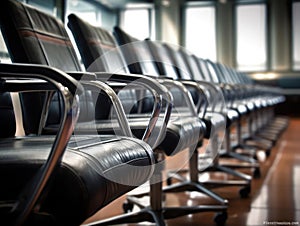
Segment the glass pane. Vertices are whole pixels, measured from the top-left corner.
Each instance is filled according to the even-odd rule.
[[[297,70],[299,70],[300,68],[300,23],[299,25],[300,17],[300,2],[294,2],[293,5],[293,68]]]
[[[190,7],[186,8],[186,12],[185,25],[186,29],[185,36],[185,42],[186,48],[192,52],[199,57],[206,58],[215,61],[216,59],[216,39],[215,16],[215,7],[211,6],[203,6],[199,7]]]
[[[11,62],[10,57],[8,51],[6,47],[6,45],[3,39],[2,33],[0,31],[0,62],[5,63],[9,63]]]
[[[237,13],[236,17],[237,21],[237,63],[238,69],[245,71],[258,70],[265,70],[267,61],[266,48],[266,6],[263,4],[256,4],[254,5],[241,5],[237,6]]]
[[[43,1],[45,0],[28,0],[28,2],[27,3],[35,7],[36,7],[45,12],[53,15],[56,16],[56,10],[55,1],[53,0]]]
[[[129,34],[138,39],[142,40],[150,37],[150,23],[149,19],[150,19],[149,13],[149,9],[128,9],[123,12],[123,29]]]
[[[101,15],[99,11],[94,5],[82,0],[68,0],[67,3],[66,12],[66,16],[67,16],[72,13],[77,15],[80,18],[88,22],[89,23],[97,26],[101,26]],[[67,22],[67,17],[66,20]]]

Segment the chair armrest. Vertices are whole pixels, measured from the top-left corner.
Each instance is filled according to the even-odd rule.
[[[199,97],[198,101],[195,105],[197,113],[201,118],[204,118],[208,107],[209,103],[208,99],[210,96],[207,89],[198,83],[194,81],[182,80],[180,80],[181,83],[187,87],[191,87],[197,90],[197,94]]]
[[[0,64],[0,77],[2,81],[0,87],[2,91],[11,91],[7,88],[13,87],[13,83],[23,91],[27,89],[30,91],[34,90],[35,88],[39,90],[44,86],[45,89],[49,89],[49,83],[52,84],[51,90],[55,87],[62,97],[64,101],[64,105],[63,118],[58,132],[52,146],[47,160],[35,176],[34,178],[23,191],[10,216],[10,220],[14,222],[14,224],[18,225],[22,224],[31,211],[42,192],[46,184],[53,172],[55,168],[60,162],[77,120],[79,112],[79,102],[78,93],[82,93],[83,89],[81,85],[71,77],[59,70],[46,66],[42,66],[19,64]],[[35,82],[36,87],[30,87],[30,84],[25,84],[26,82],[25,78],[31,78],[47,81],[48,83],[38,81]],[[23,80],[14,80],[17,78],[21,78]],[[7,86],[4,84],[11,83]],[[15,88],[14,91],[18,91]]]
[[[81,81],[81,84],[87,89],[96,92],[103,91],[110,99],[112,103],[117,115],[117,119],[121,129],[122,133],[122,135],[130,137],[133,137],[130,127],[123,108],[121,102],[118,97],[114,90],[113,90],[111,86],[110,86],[105,83],[96,80],[92,80],[90,81]]]
[[[208,107],[210,111],[215,112],[226,112],[226,106],[225,99],[223,93],[222,86],[221,88],[219,84],[217,84],[205,81],[196,81],[196,83],[204,87],[202,88],[208,92],[204,92],[209,94],[207,96],[208,102]]]
[[[121,87],[122,83],[129,84],[135,84],[146,89],[150,91],[154,98],[154,106],[150,117],[148,126],[146,128],[142,139],[149,144],[152,148],[157,146],[160,142],[164,133],[165,133],[167,124],[169,120],[173,105],[173,100],[172,96],[167,88],[154,79],[143,75],[133,74],[117,74],[102,72],[96,72],[97,79],[104,82],[107,82],[110,86]],[[151,142],[150,139],[151,134],[158,134],[154,142]],[[161,113],[164,116],[160,117]],[[159,118],[161,121],[159,122]]]
[[[188,89],[179,81],[177,81],[169,79],[160,78],[157,80],[161,82],[160,83],[171,89],[172,88],[176,88],[180,91],[183,96],[185,104],[187,105],[188,112],[190,113],[190,116],[194,116],[198,117],[197,111],[195,105],[194,105],[192,97]],[[176,107],[175,105],[174,107]]]
[[[29,78],[35,78],[50,82],[51,84],[58,83],[65,87],[68,87],[69,93],[70,91],[73,96],[75,93],[79,95],[83,92],[83,88],[75,79],[58,69],[47,66],[30,64],[8,64],[0,63],[1,77],[4,78],[22,78],[20,79]]]

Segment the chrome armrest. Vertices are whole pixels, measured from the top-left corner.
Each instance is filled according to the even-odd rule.
[[[18,91],[22,92],[26,91],[57,90],[62,97],[64,104],[63,116],[60,127],[52,146],[47,160],[37,173],[34,178],[23,191],[10,214],[11,221],[18,225],[22,224],[31,211],[42,192],[46,184],[53,172],[55,168],[60,162],[63,154],[70,138],[73,132],[74,127],[78,118],[79,110],[79,99],[78,95],[82,93],[83,89],[81,85],[73,78],[59,70],[47,66],[18,64],[0,64],[1,91]]]
[[[149,90],[154,98],[154,106],[151,114],[149,119],[149,123],[145,130],[144,134],[142,139],[149,144],[152,148],[157,146],[160,142],[164,133],[165,133],[167,124],[168,123],[173,105],[173,100],[172,96],[167,88],[154,79],[143,75],[131,74],[117,74],[102,72],[96,72],[97,80],[105,82],[110,86],[117,88],[123,86],[122,83],[125,85],[130,84],[134,84]],[[154,142],[150,141],[151,134],[158,134]],[[162,113],[162,120],[160,116]],[[161,122],[158,121],[160,118]]]
[[[190,116],[196,116],[198,117],[196,109],[191,95],[188,89],[179,81],[177,81],[170,79],[159,78],[158,81],[162,84],[171,89],[175,87],[175,88],[179,89],[179,90],[182,94],[184,98],[185,104],[187,105],[188,111],[190,114]]]
[[[194,88],[195,90],[196,88],[197,93],[199,96],[198,102],[195,105],[197,113],[201,118],[204,118],[208,107],[209,105],[210,94],[207,89],[198,83],[194,81],[185,80],[181,80],[181,81],[185,86]]]
[[[195,81],[204,91],[206,95],[208,103],[208,108],[206,109],[212,112],[226,112],[226,105],[223,93],[224,92],[220,86],[219,84],[211,83],[213,82],[201,81]]]

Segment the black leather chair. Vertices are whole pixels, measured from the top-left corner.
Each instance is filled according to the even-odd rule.
[[[75,15],[72,14],[68,16],[68,25],[73,33],[75,39],[82,57],[84,64],[88,71],[92,72],[101,70],[111,72],[121,70],[128,73],[127,66],[121,52],[117,47],[113,36],[107,31],[99,27],[93,26],[82,20]],[[193,150],[196,143],[192,141],[196,135],[196,140],[201,140],[204,132],[195,130],[194,126],[200,122],[199,117],[185,111],[181,117],[179,109],[177,115],[171,114],[171,118],[167,128],[166,136],[160,145],[159,143],[157,150],[162,150],[166,155],[170,155],[169,150],[176,149],[175,153],[189,147]],[[156,183],[150,185],[150,193],[151,203],[150,210],[154,212],[156,214],[162,214],[165,219],[171,218],[193,213],[205,211],[225,211],[227,201],[219,197],[215,194],[202,187],[195,184],[199,191],[203,192],[214,198],[223,205],[217,206],[174,207],[170,208],[166,207],[162,207],[161,198],[161,184]],[[137,222],[145,220],[153,221],[149,217],[145,218],[145,211],[150,211],[146,208],[142,208],[141,212],[125,215],[123,218],[119,217],[115,218],[111,221],[99,222],[99,225],[107,223],[111,224],[115,223],[130,222]],[[133,197],[129,197],[128,201],[141,207],[142,205],[136,201]],[[225,221],[226,219],[224,214],[217,217],[215,221]],[[165,81],[161,80],[162,84],[172,85],[172,81]],[[148,70],[149,75],[155,76],[158,74]],[[156,177],[161,177],[160,168],[157,171]],[[175,100],[175,108],[176,110],[177,104],[176,103],[180,103],[180,100]],[[145,63],[151,66],[154,63],[148,62]],[[164,223],[157,221],[157,224],[161,225]],[[144,108],[146,103],[142,103]],[[179,108],[184,109],[181,105]]]
[[[1,181],[0,196],[1,203],[0,207],[1,225],[78,225],[97,211],[117,198],[141,184],[151,177],[154,167],[154,155],[149,145],[137,139],[126,137],[119,137],[111,135],[103,136],[93,135],[71,136],[78,117],[80,95],[83,90],[81,85],[74,79],[61,71],[46,66],[11,64],[0,64],[1,90],[0,102],[1,126],[0,151],[0,169]],[[39,92],[45,90],[57,90],[63,101],[61,123],[56,135],[33,135],[21,137],[15,137],[15,119],[11,100],[8,92]]]

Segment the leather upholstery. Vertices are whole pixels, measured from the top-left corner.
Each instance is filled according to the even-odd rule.
[[[77,136],[72,138],[64,155],[61,163],[47,189],[41,203],[40,211],[52,215],[53,219],[53,225],[78,225],[101,208],[138,185],[143,184],[152,175],[153,167],[153,158],[151,148],[141,141],[131,138],[123,138],[112,136],[103,137],[93,136]],[[46,160],[53,141],[53,137],[44,136],[40,137],[20,138],[0,139],[0,175],[1,179],[0,194],[0,198],[1,202],[11,203],[12,200],[16,200],[19,194],[26,184],[39,168]]]
[[[105,71],[115,73],[128,73],[127,67],[123,67],[126,65],[125,61],[119,51],[116,47],[114,38],[110,35],[108,31],[99,27],[95,27],[82,20],[75,15],[71,13],[68,17],[68,26],[72,32],[79,50],[82,57],[82,60],[87,70],[91,65],[99,71]],[[106,53],[110,53],[106,57],[102,55]]]
[[[135,38],[131,36],[116,26],[114,29],[113,33],[118,43],[121,48],[123,54],[128,66],[130,72],[134,74],[141,74],[154,76],[158,76],[160,74],[159,73],[155,65],[155,61],[152,56],[149,52],[147,48],[146,42],[142,42]]]

